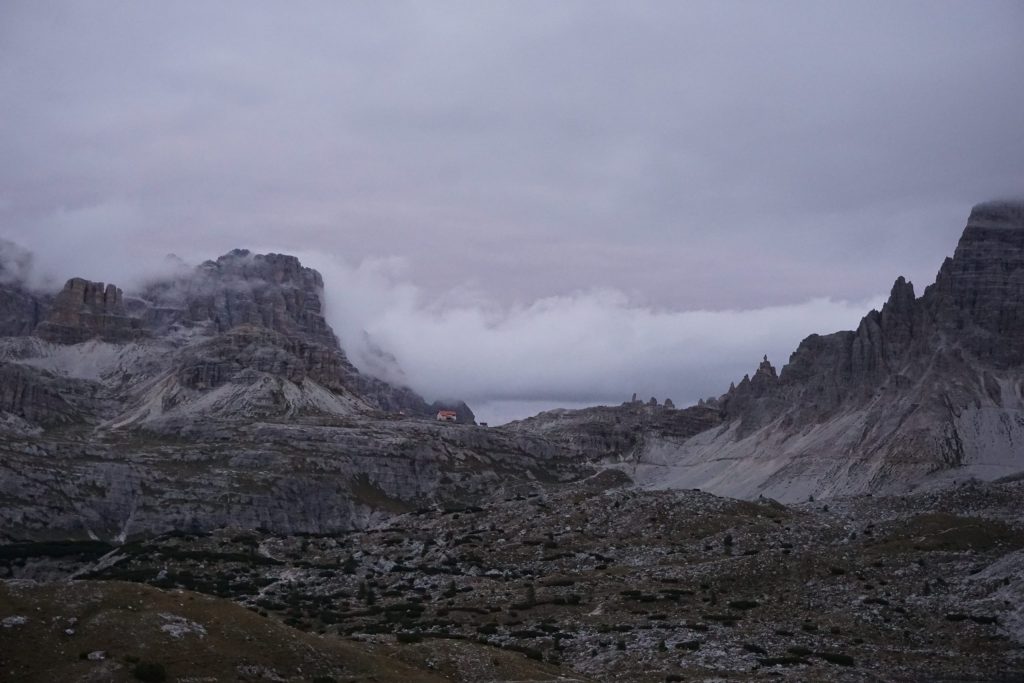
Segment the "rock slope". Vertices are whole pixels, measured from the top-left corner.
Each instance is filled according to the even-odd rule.
[[[1024,202],[993,202],[974,206],[954,256],[945,260],[934,283],[917,298],[912,284],[899,277],[882,309],[866,315],[856,330],[806,338],[778,374],[766,358],[753,377],[746,377],[720,400],[722,425],[686,439],[653,433],[632,456],[628,468],[642,483],[656,487],[697,487],[723,494],[744,497],[764,495],[795,502],[813,496],[867,493],[903,493],[911,489],[975,477],[989,481],[1024,471]]]
[[[363,525],[383,515],[438,501],[468,504],[507,486],[533,487],[586,474],[587,469],[567,459],[569,453],[540,438],[477,428],[467,405],[454,403],[461,424],[438,424],[433,418],[440,404],[429,404],[413,391],[360,373],[349,361],[323,316],[323,283],[320,275],[290,256],[236,250],[193,269],[183,268],[131,295],[112,285],[74,278],[52,299],[31,294],[14,277],[0,281],[6,303],[0,360],[0,538],[85,538],[120,539],[178,529],[206,529],[229,525],[263,527],[284,533],[337,531]]]
[[[124,590],[121,581],[138,581],[167,590],[161,610],[206,625],[210,637],[236,622],[259,637],[274,624],[322,634],[322,644],[387,648],[405,662],[434,661],[450,680],[489,681],[529,680],[505,668],[517,656],[522,663],[543,661],[550,669],[544,680],[586,680],[662,683],[669,681],[1018,681],[1024,674],[1024,644],[1021,570],[1024,524],[1019,503],[1023,483],[974,484],[904,497],[868,497],[786,506],[770,501],[736,501],[693,491],[638,491],[610,470],[573,486],[532,495],[504,496],[477,507],[421,508],[357,532],[327,536],[285,537],[255,530],[226,529],[207,534],[178,533],[112,547],[103,543],[19,544],[0,554],[0,577],[54,579],[69,575],[88,580],[62,584],[63,595],[96,591],[97,580],[113,582],[108,591]],[[29,616],[38,642],[108,649],[120,656],[133,650],[97,631],[88,611],[64,608],[60,616],[81,618],[79,632],[72,639],[59,635],[65,624],[21,601],[12,613]],[[219,626],[174,604],[184,588],[238,602],[267,617],[262,625],[225,609]],[[450,673],[446,668],[453,644],[476,647]],[[172,651],[151,650],[151,659],[174,666]],[[187,673],[211,675],[218,663],[205,661]],[[156,643],[163,643],[160,632],[140,631]],[[217,603],[197,600],[193,608]]]

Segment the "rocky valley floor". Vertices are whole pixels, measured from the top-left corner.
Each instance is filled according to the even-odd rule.
[[[173,534],[112,546],[99,542],[9,544],[0,548],[0,678],[7,680],[135,680],[139,664],[160,666],[169,680],[383,681],[398,680],[524,681],[823,680],[866,681],[1024,681],[1024,514],[1019,508],[1024,482],[977,484],[903,497],[862,497],[786,506],[767,500],[744,502],[693,491],[647,492],[632,489],[612,470],[584,482],[474,507],[430,508],[402,514],[366,530],[344,534],[283,536],[267,532],[225,529],[206,534]]]

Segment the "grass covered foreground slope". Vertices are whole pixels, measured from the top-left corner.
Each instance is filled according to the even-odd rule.
[[[28,581],[0,582],[0,680],[39,683],[82,681],[285,681],[410,683],[448,681],[458,671],[461,680],[553,680],[553,669],[516,653],[507,653],[470,643],[456,643],[434,648],[420,656],[410,650],[397,657],[393,648],[307,633],[262,616],[228,600],[182,590],[165,591],[140,584],[115,581],[86,581],[39,583]]]

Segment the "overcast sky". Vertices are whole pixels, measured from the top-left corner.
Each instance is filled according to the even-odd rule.
[[[36,252],[35,278],[78,276],[131,284],[170,251],[197,262],[239,246],[301,253],[324,270],[332,319],[355,358],[363,328],[401,361],[413,386],[431,395],[463,395],[494,419],[522,412],[514,403],[535,398],[533,406],[622,400],[633,390],[683,401],[722,390],[767,352],[780,366],[803,334],[853,326],[902,273],[922,289],[954,246],[973,202],[1024,193],[1024,2],[1008,2],[530,2],[48,2],[4,0],[0,16],[0,235]]]

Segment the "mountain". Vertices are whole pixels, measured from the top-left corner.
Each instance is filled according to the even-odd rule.
[[[496,494],[582,479],[600,468],[617,468],[648,488],[696,488],[746,499],[763,495],[785,501],[853,494],[895,494],[970,478],[992,480],[1024,473],[1024,203],[994,202],[975,206],[956,251],[920,298],[904,278],[898,278],[884,307],[865,316],[856,330],[807,337],[779,373],[765,357],[759,368],[718,399],[684,409],[655,402],[547,413],[500,429],[477,428],[468,406],[429,404],[412,390],[358,372],[323,316],[323,280],[292,256],[236,250],[194,268],[172,263],[168,274],[129,294],[114,285],[73,278],[55,295],[39,295],[22,284],[29,257],[7,243],[0,254],[0,433],[0,517],[10,538],[71,535],[122,538],[183,528],[202,529],[228,525],[260,526],[283,533],[335,531],[426,505],[471,505]],[[379,350],[372,364],[391,379],[403,377],[394,358]],[[431,418],[442,407],[456,408],[461,424],[442,426]]]
[[[959,247],[921,297],[901,278],[884,307],[865,316],[857,330],[807,338],[779,373],[768,360],[722,396],[683,409],[653,399],[576,411],[556,410],[497,429],[477,426],[463,404],[456,424],[435,421],[436,407],[403,386],[397,360],[368,343],[376,379],[355,369],[323,316],[323,282],[291,256],[235,251],[193,269],[171,262],[165,275],[136,291],[76,278],[52,295],[25,286],[26,254],[0,248],[0,669],[17,680],[535,681],[818,680],[1021,680],[1024,675],[1024,517],[1021,512],[1022,338],[1024,318],[1024,212],[1018,203],[976,206]]]
[[[412,391],[359,373],[348,360],[322,314],[323,281],[317,272],[303,267],[295,257],[277,254],[255,255],[245,250],[238,250],[148,286],[136,297],[126,297],[117,286],[74,278],[49,302],[41,321],[30,331],[30,338],[5,343],[8,357],[70,378],[99,380],[98,394],[108,401],[80,404],[82,420],[117,426],[136,425],[161,432],[195,428],[196,421],[253,417],[350,414],[375,410],[428,416],[436,411]],[[89,366],[90,377],[82,376],[82,366]]]
[[[466,404],[429,404],[413,390],[360,373],[350,362],[323,315],[323,280],[292,256],[236,250],[192,269],[181,264],[137,292],[126,293],[114,285],[73,278],[54,296],[34,294],[13,274],[1,281],[0,400],[0,525],[8,538],[65,537],[122,538],[177,529],[205,529],[229,525],[318,533],[348,529],[386,515],[431,504],[468,504],[500,490],[577,476],[588,470],[542,439],[477,428]],[[458,412],[458,424],[438,424],[434,417],[441,406]]]
[[[934,282],[917,298],[913,285],[900,276],[881,310],[868,312],[856,330],[806,337],[778,374],[766,357],[753,375],[745,377],[715,403],[720,423],[693,433],[674,433],[655,423],[634,429],[632,447],[608,453],[641,485],[657,488],[699,488],[724,495],[748,498],[764,495],[784,501],[852,494],[899,494],[918,488],[973,478],[992,480],[1024,472],[1024,202],[992,202],[974,206],[953,257],[945,259]],[[582,433],[590,421],[586,413],[558,419],[562,433]],[[553,428],[554,419],[542,416],[519,427],[525,431],[543,433]],[[690,415],[707,406],[675,412]]]

